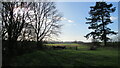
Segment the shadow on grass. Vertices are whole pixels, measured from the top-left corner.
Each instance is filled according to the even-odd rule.
[[[12,60],[11,65],[12,66],[51,66],[56,67],[54,66],[61,67],[72,67],[70,68],[76,67],[80,67],[89,68],[91,66],[95,67],[96,65],[96,67],[103,66],[103,67],[110,66],[116,67],[117,65],[117,53],[114,51],[109,51],[111,50],[107,51],[108,50],[100,51],[102,50],[94,51],[88,51],[90,50],[85,51],[73,50],[67,49],[63,49],[65,50],[48,50],[36,51],[32,53],[21,55],[23,56],[18,56]]]

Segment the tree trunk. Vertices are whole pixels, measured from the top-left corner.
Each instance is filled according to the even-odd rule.
[[[39,49],[39,38],[37,33],[37,39],[36,44]]]
[[[40,41],[38,35],[37,38],[37,42],[36,40],[37,46],[38,49],[42,49],[43,43],[41,39]]]
[[[104,46],[108,45],[107,44],[106,37],[105,35],[104,42]]]
[[[104,17],[103,16],[105,15],[102,15],[102,19],[103,27],[103,36],[104,46],[106,46],[106,33],[105,26]]]

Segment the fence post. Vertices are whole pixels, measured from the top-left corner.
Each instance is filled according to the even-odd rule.
[[[76,49],[77,51],[77,47],[76,45]]]

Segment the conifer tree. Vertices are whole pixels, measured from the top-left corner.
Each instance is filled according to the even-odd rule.
[[[98,39],[102,41],[103,41],[105,46],[107,45],[107,41],[110,39],[107,35],[117,34],[117,33],[111,30],[107,25],[111,24],[112,23],[113,23],[110,18],[112,16],[110,14],[114,12],[115,12],[116,8],[117,7],[113,7],[113,4],[108,4],[105,2],[96,2],[96,5],[94,6],[89,7],[92,9],[89,11],[90,17],[88,18],[86,18],[88,22],[85,23],[91,25],[87,28],[90,29],[94,30],[85,36],[87,38],[88,38],[92,36],[93,39]]]

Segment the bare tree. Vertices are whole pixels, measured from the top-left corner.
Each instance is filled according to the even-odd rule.
[[[14,49],[15,46],[13,45],[15,45],[18,38],[21,34],[21,32],[24,27],[27,15],[26,16],[28,9],[28,5],[24,2],[19,2],[21,3],[15,2],[2,2],[2,13],[1,11],[2,19],[2,29],[3,27],[2,32],[2,38],[3,40],[7,40],[9,44],[8,43],[8,47],[10,50]]]
[[[54,2],[36,2],[38,3],[34,2],[33,2],[31,6],[34,6],[32,7],[30,13],[31,11],[31,15],[28,16],[32,19],[31,20],[34,30],[35,34],[34,36],[36,39],[38,47],[39,45],[38,41],[39,43],[40,41],[40,45],[43,45],[41,44],[43,40],[43,39],[52,37],[54,35],[58,35],[60,33],[59,29],[61,26],[59,23],[60,20],[62,16],[63,15],[59,14],[57,10]]]
[[[19,2],[2,2],[2,14],[1,12],[2,18],[2,28],[3,26],[2,33],[2,39],[4,40],[8,40],[10,46],[8,46],[8,48],[13,49],[14,47],[14,42],[16,42],[18,40],[32,40],[37,41],[37,45],[39,44],[38,42],[43,43],[41,42],[47,38],[52,38],[54,36],[58,36],[60,32],[60,30],[59,30],[61,26],[59,23],[60,20],[62,16],[61,17],[61,13],[60,15],[57,10],[54,2],[28,2],[30,3],[23,2],[17,3]]]

